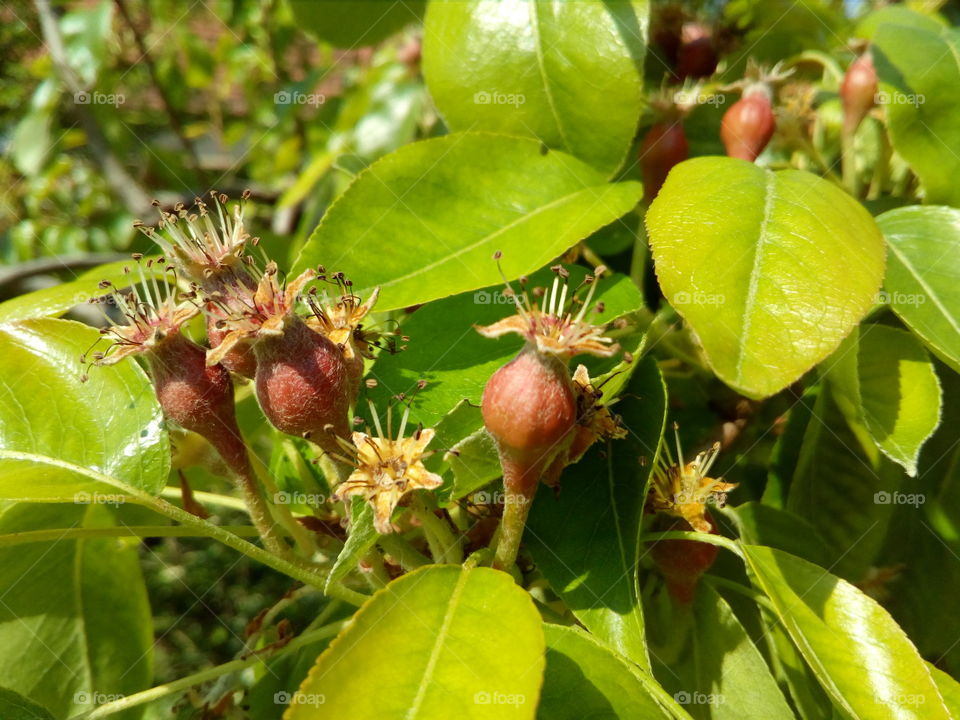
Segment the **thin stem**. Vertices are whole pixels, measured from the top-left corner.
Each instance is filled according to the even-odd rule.
[[[255,479],[250,472],[237,473],[236,475],[244,495],[245,500],[250,512],[251,519],[257,528],[266,547],[272,552],[280,556],[289,556],[292,552],[276,531],[276,524],[260,492]]]
[[[640,538],[640,543],[654,543],[661,540],[687,540],[715,545],[727,549],[743,559],[744,556],[738,542],[722,536],[709,533],[690,531],[668,531],[643,534]]]
[[[860,198],[860,189],[859,176],[857,172],[855,150],[854,146],[855,130],[853,131],[843,131],[841,139],[842,167],[843,184],[851,195],[856,198]]]
[[[329,597],[345,601],[354,606],[361,607],[371,596],[353,590],[347,587],[340,582],[332,582],[324,590],[325,594]]]
[[[384,551],[399,563],[404,570],[408,572],[431,563],[430,559],[418,551],[404,538],[394,533],[379,536],[377,542]]]
[[[422,493],[418,493],[411,504],[412,512],[422,526],[435,561],[441,563],[460,564],[462,560],[462,550],[458,541],[453,534],[448,524],[434,513],[433,509],[427,506]]]
[[[642,296],[644,292],[645,278],[647,262],[649,254],[648,240],[644,222],[640,222],[637,229],[631,261],[630,273],[630,277],[634,284],[639,290]],[[641,206],[644,215],[646,211],[646,206]]]
[[[249,509],[244,501],[235,497],[202,491],[194,490],[192,495],[196,501],[204,505],[215,505],[234,510],[238,510],[249,514]],[[166,498],[177,500],[181,499],[181,491],[178,487],[168,486],[161,491],[160,496]]]
[[[306,557],[311,557],[316,550],[316,546],[312,536],[293,516],[288,505],[271,503],[265,506],[268,514],[271,507],[275,510],[280,523],[295,541],[298,547]],[[259,458],[250,451],[250,463],[269,497],[276,498],[279,493],[277,486]]]
[[[522,493],[508,490],[505,495],[504,513],[493,542],[496,548],[492,567],[506,571],[515,564],[526,522],[536,489],[535,485],[531,493]]]
[[[707,574],[702,577],[711,585],[727,589],[747,597],[753,601],[759,603],[772,612],[775,612],[775,608],[765,594],[751,587],[745,586],[737,582],[728,579]]]
[[[96,720],[182,691],[216,678],[251,667],[272,658],[278,657],[323,639],[334,636],[342,629],[346,621],[339,621],[329,625],[304,633],[285,645],[276,649],[260,651],[250,656],[209,668],[171,682],[148,689],[99,706],[87,713],[76,716],[77,720]]]
[[[368,582],[374,591],[384,588],[389,584],[390,578],[387,572],[381,554],[374,548],[365,555],[361,561],[361,572]]]
[[[126,526],[102,528],[90,528],[80,527],[26,531],[0,535],[0,548],[29,543],[104,537],[136,537],[140,538],[161,537],[206,537],[207,535],[192,528],[170,525],[158,526]],[[240,537],[258,537],[258,529],[248,524],[238,526],[218,526]]]

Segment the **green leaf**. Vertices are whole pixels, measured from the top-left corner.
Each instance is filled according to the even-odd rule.
[[[544,628],[547,646],[544,682],[537,717],[547,720],[581,720],[585,718],[640,718],[647,720],[658,718],[689,718],[688,714],[665,693],[650,676],[616,655],[580,628],[546,624]]]
[[[47,709],[8,689],[0,688],[0,716],[6,720],[55,720]]]
[[[356,292],[365,298],[376,285],[382,287],[378,311],[401,308],[498,283],[502,278],[492,257],[495,251],[503,251],[502,269],[511,280],[542,267],[578,241],[629,211],[641,196],[638,182],[606,184],[603,176],[574,157],[555,151],[544,152],[538,141],[480,133],[461,133],[409,144],[369,166],[333,205],[303,248],[295,264],[295,272],[320,264],[354,279]]]
[[[350,511],[351,515],[350,533],[327,578],[326,589],[330,588],[331,584],[335,583],[357,568],[358,563],[376,542],[378,535],[373,525],[373,508],[364,498],[353,497]]]
[[[772,507],[766,504],[750,501],[735,507],[728,507],[728,512],[735,518],[741,539],[748,543],[774,547],[820,565],[827,565],[829,556],[826,545],[813,526],[802,518],[788,511]]]
[[[710,365],[722,380],[748,397],[762,398],[781,390],[828,356],[872,306],[884,272],[884,240],[868,212],[855,200],[828,181],[806,172],[794,170],[771,172],[744,161],[728,158],[705,157],[688,160],[675,167],[647,213],[647,225],[660,285],[666,297],[698,335]]]
[[[447,124],[455,130],[485,130],[537,137],[550,147],[572,153],[611,176],[622,163],[634,137],[642,105],[642,81],[648,19],[648,3],[617,0],[600,3],[527,2],[523,0],[505,0],[492,7],[480,0],[431,2],[425,24],[423,65],[428,87]]]
[[[960,35],[958,30],[943,30],[939,33],[923,28],[883,23],[876,31],[873,38],[872,52],[880,83],[880,98],[884,103],[893,146],[917,174],[924,186],[926,202],[960,206],[960,187],[955,180],[960,172]]]
[[[648,477],[665,424],[666,392],[657,364],[649,355],[639,364],[626,391],[626,398],[615,407],[630,435],[607,448],[596,446],[578,463],[564,470],[558,497],[551,488],[541,487],[532,507],[524,539],[539,568],[578,619],[605,644],[642,667],[649,667],[638,587],[639,531]],[[637,462],[640,456],[647,458],[646,466]]]
[[[882,297],[899,317],[918,335],[937,356],[960,373],[960,211],[948,207],[912,206],[889,211],[878,217],[877,222],[887,240],[890,250],[888,267],[884,284],[886,292]]]
[[[4,323],[29,318],[58,316],[76,306],[87,302],[90,298],[103,296],[106,291],[99,287],[100,280],[109,280],[119,288],[123,288],[130,278],[123,269],[132,267],[132,261],[121,261],[94,268],[82,274],[75,280],[15,297],[0,304],[0,322]],[[146,276],[160,278],[164,275],[160,272],[148,273],[145,267]]]
[[[759,586],[771,600],[774,610],[823,687],[848,716],[876,720],[910,717],[931,720],[947,720],[951,717],[924,662],[911,642],[883,608],[852,585],[816,566],[783,552],[762,546],[744,545],[745,558]]]
[[[928,662],[926,665],[941,695],[944,699],[944,703],[949,710],[953,718],[960,717],[960,684],[953,678],[949,675]]]
[[[534,718],[544,664],[544,643],[541,619],[531,599],[507,574],[487,568],[468,569],[454,566],[427,566],[399,578],[378,593],[359,610],[350,624],[318,659],[284,716],[285,720],[309,720],[321,713],[327,717],[347,717],[357,720],[380,720],[385,717],[424,718]]]
[[[288,0],[297,26],[311,33],[321,40],[339,48],[353,49],[376,44],[411,23],[418,21],[423,11],[425,0],[343,0]]]
[[[694,621],[690,631],[690,642],[680,659],[671,660],[667,665],[655,662],[654,668],[663,685],[693,717],[717,720],[791,718],[793,714],[760,652],[726,602],[711,586],[704,584],[696,593],[693,610]],[[674,627],[667,631],[676,633],[679,627]]]
[[[407,349],[394,355],[382,353],[370,372],[379,384],[369,393],[382,408],[390,397],[399,393],[413,394],[419,380],[427,380],[427,387],[416,392],[416,399],[411,410],[411,420],[433,428],[464,399],[478,407],[486,383],[492,374],[520,351],[524,341],[518,334],[492,340],[481,336],[473,326],[491,324],[516,312],[515,306],[501,285],[462,294],[431,303],[419,309],[402,323],[402,333],[410,339]],[[603,312],[590,314],[591,322],[607,323],[642,307],[643,299],[628,277],[614,273],[598,281],[594,301],[603,303]],[[612,368],[616,361],[596,362],[587,356],[573,360],[586,364],[593,377]],[[549,286],[555,276],[550,270],[544,270],[530,276],[528,288]],[[571,287],[577,287],[587,273],[586,268],[569,266]],[[470,430],[480,428],[480,415],[475,413],[476,424]],[[447,441],[461,439],[465,434],[455,438],[447,437]]]
[[[903,330],[881,325],[862,326],[843,343],[835,355],[835,361],[827,375],[841,408],[847,416],[866,427],[873,441],[879,449],[913,476],[917,474],[917,463],[922,445],[933,433],[940,421],[941,399],[940,385],[929,356],[919,341]]]
[[[92,368],[88,382],[81,382],[80,354],[88,351],[101,335],[94,329],[75,322],[51,319],[38,319],[0,325],[0,498],[97,502],[99,493],[111,494],[125,486],[156,494],[162,489],[169,473],[170,449],[162,414],[145,373],[131,360],[112,367]],[[114,486],[95,481],[86,469],[118,480]]]
[[[892,5],[881,7],[871,12],[859,22],[855,30],[855,36],[871,40],[880,25],[889,24],[912,27],[938,33],[946,26],[945,21],[939,16],[935,14],[922,13],[902,5]]]
[[[69,717],[110,699],[144,689],[152,679],[152,623],[148,599],[140,568],[135,542],[113,538],[101,538],[38,543],[0,549],[0,587],[5,588],[0,609],[0,674],[6,686],[47,707],[55,717]],[[109,511],[104,506],[9,504],[0,517],[0,531],[7,533],[71,526],[108,527],[114,524]]]
[[[812,524],[826,544],[830,568],[842,576],[856,582],[863,580],[881,548],[888,523],[904,477],[903,471],[878,452],[863,426],[844,418],[830,393],[820,392],[805,433],[802,448],[791,484],[787,509]]]

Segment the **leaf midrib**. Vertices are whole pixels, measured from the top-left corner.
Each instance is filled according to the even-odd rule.
[[[888,242],[887,245],[897,258],[904,266],[921,287],[930,297],[948,323],[956,333],[960,337],[960,325],[951,315],[935,291],[919,273],[915,267],[895,242]]]

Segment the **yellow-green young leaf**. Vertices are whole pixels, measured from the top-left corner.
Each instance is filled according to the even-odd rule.
[[[946,705],[954,718],[960,717],[960,684],[952,677],[928,662],[926,665],[943,698]]]
[[[911,206],[890,211],[878,216],[877,222],[887,241],[890,250],[885,281],[885,292],[881,297],[910,328],[941,359],[960,373],[960,210],[946,207],[926,206]]]
[[[642,189],[637,182],[606,183],[602,174],[568,154],[547,150],[536,140],[483,133],[460,133],[406,145],[369,166],[331,207],[300,253],[294,272],[321,264],[330,270],[343,271],[354,283],[355,292],[365,298],[376,285],[382,288],[377,310],[398,309],[502,282],[493,256],[495,251],[503,251],[502,269],[511,280],[543,267],[575,243],[629,211],[638,201]]]
[[[0,325],[0,498],[27,500],[55,500],[89,502],[107,501],[127,487],[156,494],[163,488],[169,472],[170,448],[160,409],[146,374],[132,360],[102,368],[82,368],[79,357],[101,337],[95,329],[75,322],[53,319],[36,319]],[[91,478],[89,471],[111,477],[116,484],[107,484]],[[81,374],[87,369],[90,380],[81,383]]]
[[[883,276],[885,255],[884,240],[871,216],[859,203],[831,183],[808,172],[793,170],[772,172],[735,158],[701,157],[676,165],[648,212],[646,220],[660,285],[667,299],[696,331],[712,369],[730,386],[749,397],[763,398],[783,389],[831,353],[873,304]]]
[[[0,676],[4,685],[47,707],[57,718],[73,717],[92,710],[95,705],[145,689],[151,681],[153,633],[149,603],[135,543],[119,538],[88,538],[29,544],[0,549],[0,588],[4,588],[0,612]],[[0,532],[6,534],[61,527],[110,527],[115,524],[112,513],[104,506],[52,504],[7,504],[0,516]],[[0,718],[11,719],[0,701]]]
[[[613,718],[653,720],[660,719],[685,719],[691,717],[657,683],[651,676],[621,658],[580,628],[546,624],[544,628],[547,644],[546,665],[543,688],[537,716],[543,720],[582,720],[586,718]]]
[[[817,566],[783,552],[762,546],[743,545],[746,561],[759,587],[770,599],[776,614],[820,682],[836,704],[850,716],[867,720],[950,720],[951,716],[924,661],[906,635],[881,606],[854,586]]]
[[[642,106],[643,60],[645,55],[649,2],[644,1],[608,0],[604,2],[530,2],[526,0],[502,0],[493,4],[482,0],[450,0],[430,3],[425,23],[423,67],[428,87],[447,123],[455,130],[486,130],[536,137],[551,147],[573,154],[610,175],[621,165],[632,142]]]
[[[4,323],[22,319],[55,316],[61,315],[73,307],[87,302],[90,298],[102,296],[107,292],[98,286],[102,280],[108,280],[123,289],[129,277],[124,269],[135,269],[135,263],[130,260],[106,264],[87,271],[72,281],[39,290],[12,298],[0,304],[0,322]],[[147,277],[162,277],[163,273],[157,271],[159,266],[153,265],[149,269],[145,267],[144,271]]]
[[[865,325],[848,337],[828,363],[831,367],[827,375],[842,411],[856,424],[863,423],[877,447],[912,476],[916,475],[920,449],[939,424],[942,398],[939,382],[930,357],[920,342],[903,330],[882,325]]]
[[[956,181],[960,168],[960,47],[960,30],[944,29],[938,32],[921,27],[882,23],[877,29],[872,40],[872,54],[880,83],[878,98],[885,109],[893,146],[918,175],[924,187],[926,202],[960,206],[960,185]]]
[[[468,569],[457,566],[427,566],[397,579],[370,599],[323,654],[290,701],[284,720],[313,720],[323,717],[341,717],[353,720],[431,720],[435,718],[492,719],[534,718],[542,679],[545,646],[541,620],[532,600],[507,574],[487,568]]]
[[[426,0],[320,0],[288,0],[297,25],[323,41],[340,48],[352,49],[376,44],[407,25],[419,21]]]

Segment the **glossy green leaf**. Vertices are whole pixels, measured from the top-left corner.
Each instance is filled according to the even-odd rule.
[[[839,706],[850,716],[870,720],[914,718],[928,720],[947,720],[951,717],[924,662],[905,634],[879,604],[852,585],[816,566],[779,550],[746,544],[743,548],[748,565],[760,587],[773,603],[774,610],[821,684]]]
[[[889,211],[878,217],[877,222],[887,240],[890,251],[884,287],[886,291],[881,297],[910,328],[937,356],[960,373],[960,210],[945,207],[913,206]]]
[[[601,174],[570,155],[554,151],[543,152],[540,142],[485,133],[460,133],[410,144],[370,165],[331,207],[296,259],[295,272],[320,264],[354,279],[356,292],[364,298],[376,286],[383,288],[377,310],[402,308],[501,282],[500,272],[492,258],[495,251],[503,251],[502,269],[511,280],[544,266],[576,242],[629,211],[641,196],[638,182],[607,184]]]
[[[659,718],[689,718],[688,714],[648,675],[616,655],[580,628],[546,624],[544,628],[547,647],[544,681],[537,717],[543,720],[581,720],[585,718],[615,718],[653,720]]]
[[[419,21],[426,0],[304,0],[288,0],[297,25],[323,41],[340,48],[352,49],[376,44],[411,23]]]
[[[578,463],[564,470],[559,495],[542,486],[532,507],[524,539],[539,568],[579,620],[604,643],[642,667],[648,667],[643,615],[638,596],[638,541],[646,484],[665,424],[666,392],[658,367],[651,356],[640,362],[625,392],[626,397],[615,407],[629,433],[627,438],[613,442],[608,449],[598,444]],[[647,458],[646,466],[639,463],[639,457]]]
[[[89,369],[89,381],[82,383],[80,357],[100,338],[98,331],[78,323],[52,319],[38,319],[0,325],[0,498],[98,502],[100,494],[110,495],[129,487],[155,494],[163,488],[169,472],[170,450],[161,412],[146,374],[131,360],[109,367]],[[116,479],[115,486],[92,479],[85,469]]]
[[[4,589],[0,612],[0,675],[5,685],[48,708],[58,718],[92,710],[95,705],[144,689],[152,679],[152,623],[148,599],[140,568],[135,542],[114,537],[38,543],[0,549],[0,586]],[[106,527],[114,524],[109,511],[103,506],[10,504],[0,516],[0,531],[7,533],[72,526]]]
[[[658,679],[679,704],[695,718],[707,720],[766,720],[770,718],[792,718],[793,714],[763,657],[725,600],[706,583],[697,588],[693,609],[693,624],[689,626],[688,644],[679,659],[671,659],[667,665],[654,661],[654,669]],[[677,633],[683,625],[679,623],[660,632]]]
[[[55,720],[46,708],[31,701],[10,689],[0,688],[0,716],[6,720]]]
[[[80,275],[75,280],[21,295],[0,303],[0,322],[4,323],[22,319],[43,317],[58,316],[76,306],[87,302],[90,298],[102,296],[105,292],[99,285],[100,281],[107,279],[122,289],[129,276],[123,270],[132,266],[132,261],[121,261],[94,268]],[[161,273],[154,272],[153,277],[162,277]]]
[[[806,172],[789,169],[774,173],[741,160],[703,156],[676,165],[648,212],[646,220],[660,285],[666,297],[698,335],[710,365],[722,380],[748,397],[763,398],[784,388],[829,355],[872,306],[883,275],[885,250],[883,238],[868,212],[855,200],[828,181]]]
[[[734,517],[742,540],[747,543],[767,546],[779,549],[820,565],[827,565],[830,556],[826,546],[814,527],[804,519],[788,511],[775,508],[763,503],[750,501],[734,507],[728,507],[728,513]]]
[[[534,718],[544,668],[544,642],[541,619],[530,597],[509,575],[487,568],[468,569],[455,566],[428,566],[398,578],[364,605],[351,622],[322,655],[291,701],[284,720],[312,720],[318,717],[347,717],[357,720],[380,720],[387,718],[427,719],[444,717],[473,718]]]
[[[830,392],[819,395],[805,432],[802,446],[790,487],[787,510],[810,522],[826,543],[830,568],[839,575],[855,582],[863,580],[881,547],[894,505],[910,499],[899,495],[904,474],[900,467],[885,459],[870,439],[864,426],[843,417]]]
[[[912,476],[917,473],[917,461],[923,444],[933,433],[940,421],[941,399],[940,386],[929,355],[918,340],[903,330],[881,325],[866,325],[846,339],[835,355],[828,376],[841,408],[847,416],[864,425],[877,447]]]
[[[424,71],[430,92],[449,126],[456,130],[485,130],[537,137],[552,148],[569,152],[610,175],[621,165],[632,142],[642,106],[642,80],[648,19],[648,3],[617,0],[602,3],[507,0],[493,4],[479,0],[443,0],[430,4],[425,24]]]
[[[927,667],[943,699],[953,718],[960,717],[960,684],[955,679],[932,664],[927,663]]]
[[[407,349],[394,355],[382,353],[369,374],[379,382],[370,394],[382,407],[391,396],[401,393],[413,394],[419,380],[425,380],[428,386],[416,392],[410,419],[432,428],[463,400],[479,406],[483,388],[490,376],[517,353],[524,344],[519,334],[496,339],[485,338],[476,331],[474,325],[489,325],[516,312],[516,307],[501,285],[436,301],[419,309],[402,323],[402,333],[409,338]],[[599,323],[610,322],[641,307],[643,301],[636,288],[625,275],[615,274],[599,280],[593,303],[603,303],[603,312],[591,314],[592,321]],[[573,363],[584,362],[595,376],[612,368],[616,361],[596,361],[585,356],[573,359]],[[555,276],[550,270],[544,270],[530,275],[529,288],[550,286]],[[571,287],[576,287],[587,273],[585,267],[569,266]],[[475,429],[480,427],[477,413]]]
[[[873,37],[872,52],[880,83],[879,96],[885,107],[893,146],[917,174],[923,184],[926,202],[960,206],[960,188],[956,181],[960,168],[960,42],[960,31],[954,29],[937,32],[922,28],[884,23],[878,27]]]

